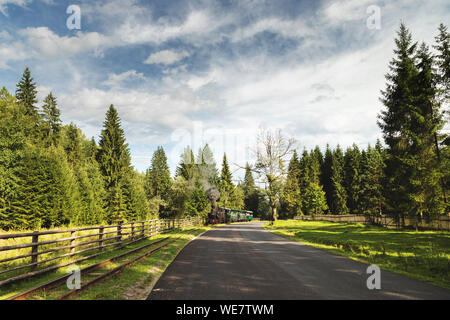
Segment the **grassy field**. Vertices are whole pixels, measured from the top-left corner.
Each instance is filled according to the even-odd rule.
[[[150,239],[143,240],[119,250],[110,251],[77,265],[81,268],[96,263],[119,254],[166,237],[180,238],[152,255],[126,268],[121,272],[111,277],[89,289],[73,299],[113,300],[122,299],[145,299],[149,293],[152,286],[157,279],[185,245],[197,235],[210,229],[210,227],[198,226],[181,230],[177,230],[164,234],[158,235]],[[59,277],[66,274],[67,266],[56,271],[16,283],[0,288],[0,299],[5,299],[16,294]],[[51,300],[64,293],[67,289],[63,287],[30,297],[30,299],[45,300]],[[118,266],[122,261],[109,264],[106,268],[111,269]],[[144,252],[139,252],[126,258],[128,260]]]
[[[360,224],[337,223],[321,221],[309,221],[290,220],[286,221],[278,221],[272,225],[268,223],[265,228],[281,236],[310,245],[369,264],[375,264],[383,269],[433,283],[450,289],[450,232],[440,231],[426,231],[396,230]]]

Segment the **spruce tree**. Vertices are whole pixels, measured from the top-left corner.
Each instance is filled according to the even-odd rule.
[[[347,196],[347,206],[351,214],[358,214],[359,210],[359,203],[360,183],[361,185],[360,176],[360,168],[361,154],[359,148],[354,144],[352,148],[347,148],[344,158],[344,184]]]
[[[226,154],[224,154],[222,165],[220,180],[219,188],[220,194],[220,198],[218,204],[223,207],[231,207],[235,201],[235,197],[234,192],[235,187],[232,181],[232,176],[227,160]]]
[[[435,58],[435,62],[437,69],[438,73],[437,80],[439,93],[439,97],[441,102],[448,105],[450,98],[450,34],[447,27],[443,24],[440,24],[439,29],[439,35],[435,37],[436,43],[434,47],[438,52]]]
[[[445,197],[445,190],[440,182],[442,177],[441,172],[439,167],[440,163],[439,147],[437,143],[437,137],[444,124],[443,119],[443,115],[440,110],[441,104],[436,100],[437,95],[436,80],[437,76],[434,72],[433,67],[434,62],[428,47],[423,43],[417,53],[417,65],[418,73],[415,80],[414,103],[412,107],[412,115],[411,119],[412,125],[411,135],[413,143],[410,147],[410,151],[413,156],[412,158],[415,163],[413,174],[410,178],[413,186],[413,198],[418,214],[422,216],[424,212],[429,215],[437,215],[443,213],[443,201]]]
[[[339,145],[338,145],[332,156],[331,175],[331,184],[332,182],[331,191],[331,210],[332,214],[348,214],[347,199],[347,195],[344,186],[344,159],[342,151]]]
[[[245,168],[245,172],[244,181],[242,187],[244,194],[244,209],[250,211],[251,211],[256,215],[259,209],[259,198],[256,186],[250,165],[247,163]]]
[[[189,146],[187,147],[186,147],[182,155],[181,154],[181,159],[179,165],[176,170],[176,177],[181,177],[185,179],[187,181],[193,181],[193,180],[197,173],[195,162],[195,158],[192,150]]]
[[[75,124],[71,123],[71,124],[64,128],[65,134],[63,145],[64,145],[64,149],[67,155],[67,158],[70,164],[74,166],[80,165],[83,160],[82,145],[82,141],[81,132],[79,128],[77,128]]]
[[[387,146],[385,163],[386,191],[385,196],[388,211],[396,218],[399,223],[404,214],[413,214],[415,207],[412,196],[413,188],[410,178],[413,174],[415,164],[411,152],[410,146],[414,143],[412,134],[414,129],[412,125],[414,98],[414,81],[417,77],[416,58],[417,43],[413,43],[411,34],[404,24],[401,24],[397,39],[395,40],[396,48],[394,52],[396,56],[390,63],[389,67],[390,71],[386,76],[386,88],[382,93],[381,100],[385,107],[379,116],[378,124],[383,132],[383,137]]]
[[[208,144],[206,144],[203,149],[200,149],[197,159],[197,165],[199,173],[201,178],[205,183],[213,186],[217,186],[219,182],[218,170],[217,169],[213,154]]]
[[[330,212],[332,205],[332,190],[331,171],[333,154],[328,144],[327,143],[323,164],[321,170],[321,183],[325,192],[327,205],[328,207],[328,212]]]
[[[47,136],[50,138],[54,145],[56,145],[59,138],[60,133],[62,125],[60,124],[62,123],[60,117],[60,111],[57,106],[57,102],[51,91],[44,101],[44,105],[42,107],[42,119],[46,126]]]
[[[17,85],[16,96],[19,102],[23,103],[26,110],[26,114],[37,117],[38,113],[37,112],[37,107],[34,105],[38,102],[36,97],[37,95],[36,85],[31,76],[28,66],[25,70],[21,79]]]
[[[149,196],[149,198],[153,197],[158,196],[163,199],[167,199],[168,193],[171,185],[171,181],[170,170],[167,161],[167,157],[164,150],[162,146],[157,148],[157,149],[154,153],[151,161],[151,165],[147,172],[146,179],[150,185],[151,189]]]
[[[300,182],[299,178],[300,174],[300,164],[296,150],[294,150],[293,156],[289,163],[288,171],[286,181],[283,190],[282,194],[281,201],[284,205],[286,213],[286,217],[291,218],[303,214],[302,209],[302,203]]]
[[[369,144],[367,151],[363,151],[361,155],[361,187],[359,191],[359,205],[362,214],[372,214],[381,215],[383,212],[383,205],[384,201],[383,196],[383,177],[384,163],[382,153],[376,148],[372,148]]]
[[[130,169],[130,154],[121,125],[117,111],[112,104],[106,114],[106,119],[104,123],[104,127],[101,133],[97,158],[101,171],[105,180],[105,187],[107,192],[106,203],[108,214],[108,223],[119,223],[124,221],[126,214],[125,199],[121,188],[122,180]]]

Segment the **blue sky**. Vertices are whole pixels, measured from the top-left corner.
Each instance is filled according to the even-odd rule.
[[[281,129],[287,135],[298,139],[299,148],[340,144],[345,147],[355,143],[363,147],[381,137],[375,118],[382,108],[379,98],[388,64],[392,56],[395,33],[401,20],[411,29],[415,40],[432,44],[439,23],[450,23],[450,2],[442,0],[426,1],[407,0],[389,1],[364,0],[270,1],[258,0],[224,1],[155,1],[119,0],[104,1],[0,0],[0,83],[13,92],[24,68],[28,65],[38,86],[40,102],[51,90],[58,99],[64,122],[77,124],[87,136],[98,138],[107,108],[113,103],[118,109],[132,154],[133,165],[142,172],[148,167],[153,152],[158,145],[164,145],[173,171],[185,144],[192,145],[194,150],[207,141],[212,146],[218,164],[224,151],[232,163],[243,165],[251,160],[255,134],[261,126]],[[81,10],[81,30],[69,30],[66,25],[68,5],[78,5]],[[375,29],[366,26],[374,5],[380,10],[380,26]]]

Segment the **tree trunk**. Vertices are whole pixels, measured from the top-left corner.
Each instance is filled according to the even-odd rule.
[[[276,207],[272,207],[272,218],[273,222],[276,222],[277,220],[277,209]]]

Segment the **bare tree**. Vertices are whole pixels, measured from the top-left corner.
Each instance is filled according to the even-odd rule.
[[[296,144],[296,140],[292,138],[288,138],[284,137],[280,129],[272,130],[261,128],[257,136],[256,143],[256,148],[254,151],[256,158],[256,162],[255,167],[251,170],[257,173],[262,181],[266,186],[265,191],[269,199],[269,203],[272,210],[272,217],[273,221],[277,221],[277,207],[282,186],[283,181],[287,173],[287,163],[289,160],[290,154],[294,151]]]

